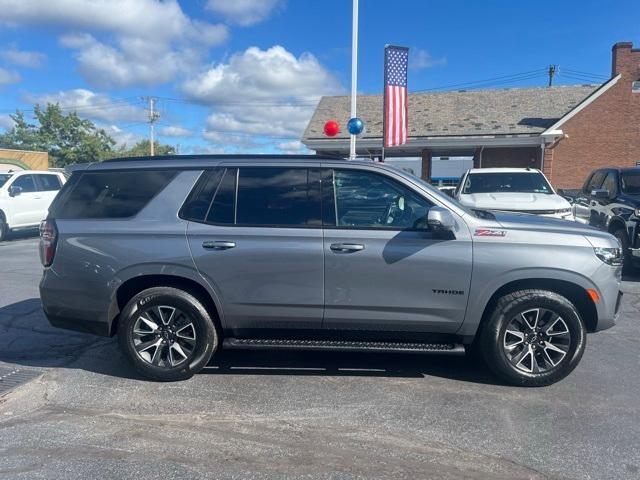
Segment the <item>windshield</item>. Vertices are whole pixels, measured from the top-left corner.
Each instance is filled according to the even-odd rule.
[[[634,195],[640,195],[640,171],[635,172],[622,172],[621,177],[621,188],[623,193]]]
[[[0,187],[2,187],[12,175],[13,174],[4,174],[0,173]]]
[[[487,193],[500,192],[518,192],[531,193],[554,194],[553,190],[543,175],[538,172],[498,172],[496,173],[471,173],[468,175],[462,191],[463,194]]]

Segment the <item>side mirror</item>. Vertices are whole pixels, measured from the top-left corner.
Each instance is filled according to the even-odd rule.
[[[608,190],[604,189],[593,189],[591,192],[591,196],[597,199],[602,199],[609,198],[609,194]]]
[[[427,219],[429,227],[435,232],[448,233],[453,234],[456,226],[455,220],[452,214],[448,209],[438,206],[434,206],[429,210]]]
[[[22,187],[18,186],[10,186],[8,190],[9,196],[11,197],[15,197],[21,194],[22,192]]]

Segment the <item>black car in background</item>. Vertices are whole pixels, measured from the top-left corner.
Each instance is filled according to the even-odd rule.
[[[623,248],[625,259],[625,270],[628,272],[640,263],[640,167],[632,168],[612,168],[595,169],[587,178],[581,190],[572,192],[566,191],[562,194],[573,202],[576,221],[588,224],[602,230],[607,231],[617,237]]]

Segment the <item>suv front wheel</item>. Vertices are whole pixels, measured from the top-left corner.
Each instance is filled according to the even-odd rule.
[[[500,377],[510,383],[523,386],[542,386],[554,383],[567,376],[578,364],[583,354],[586,343],[586,330],[584,324],[572,303],[564,297],[554,292],[541,290],[521,290],[506,295],[500,298],[481,332],[480,343],[482,354],[489,368]]]
[[[182,290],[169,287],[155,287],[140,292],[131,299],[121,313],[118,335],[121,348],[138,372],[144,376],[158,381],[174,381],[188,379],[205,367],[218,346],[219,338],[214,322],[207,310],[197,298]]]

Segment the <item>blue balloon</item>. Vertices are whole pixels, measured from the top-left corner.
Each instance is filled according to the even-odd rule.
[[[364,128],[364,123],[360,118],[356,117],[355,118],[351,118],[348,122],[347,127],[350,134],[355,135],[359,135],[363,132]]]

